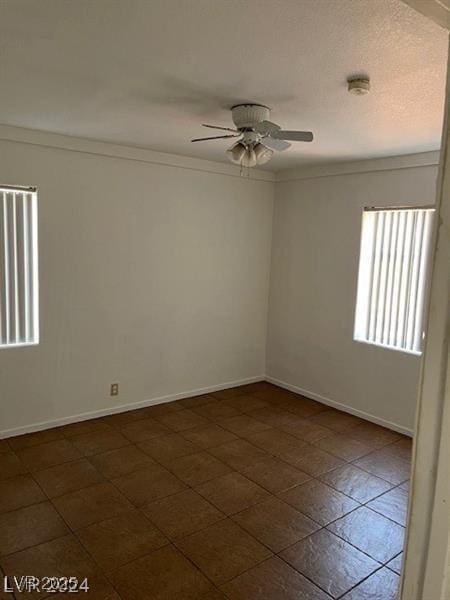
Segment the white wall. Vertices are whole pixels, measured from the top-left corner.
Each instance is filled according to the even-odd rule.
[[[0,350],[0,432],[67,418],[83,413],[224,384],[264,375],[273,193],[273,183],[195,169],[201,161],[173,157],[174,163],[189,165],[184,168],[3,140],[0,144],[0,183],[38,186],[39,213],[41,343],[34,347]],[[120,394],[116,399],[109,396],[109,383],[120,381]]]
[[[371,161],[354,166],[345,164],[281,174],[274,188],[272,173],[252,172],[252,178],[240,178],[232,166],[0,126],[0,183],[39,186],[41,341],[40,346],[0,350],[0,436],[84,414],[260,377],[264,375],[316,397],[403,430],[412,430],[420,358],[352,341],[362,207],[369,205],[433,204],[437,169],[433,155]],[[109,397],[109,383],[120,381],[120,397]]]
[[[357,414],[368,415],[383,423],[407,430],[413,429],[420,361],[418,356],[356,342],[352,340],[356,292],[362,210],[364,206],[381,206],[434,204],[437,166],[418,167],[305,178],[277,183],[274,215],[267,362],[266,372],[270,377],[305,391],[307,395],[331,401]],[[392,163],[384,161],[386,169]],[[335,165],[334,171],[339,172],[339,166]]]

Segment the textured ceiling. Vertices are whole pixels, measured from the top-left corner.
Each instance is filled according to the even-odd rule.
[[[316,140],[310,144],[298,143],[265,166],[277,170],[304,164],[375,157],[436,150],[440,145],[447,50],[447,33],[399,0],[75,0],[0,0],[0,123],[146,147],[161,151],[222,161],[230,140],[190,144],[189,139],[207,133],[201,122],[231,126],[230,106],[248,100],[272,106],[272,119],[285,128],[312,129]],[[369,96],[355,97],[346,92],[346,77],[353,74],[370,74],[372,90]]]

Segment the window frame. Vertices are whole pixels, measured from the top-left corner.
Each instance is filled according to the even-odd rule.
[[[407,206],[371,206],[363,208],[361,217],[359,255],[353,330],[353,341],[367,345],[419,356],[423,353],[424,326],[424,302],[427,284],[429,280],[429,263],[431,244],[433,238],[435,206],[427,205],[411,205]],[[431,219],[424,218],[422,236],[427,239],[421,241],[420,252],[418,253],[417,296],[420,294],[422,300],[419,307],[415,307],[411,318],[415,321],[418,317],[421,330],[420,341],[420,348],[406,347],[406,340],[403,345],[389,343],[369,338],[379,337],[376,332],[369,336],[370,321],[375,309],[371,306],[372,298],[372,282],[377,240],[373,236],[377,234],[372,232],[372,238],[364,240],[365,232],[365,221],[367,213],[404,212],[420,211],[432,213]],[[393,295],[395,272],[398,253],[405,251],[395,249],[395,258],[391,261],[391,246],[388,250],[389,259],[386,263],[387,274],[383,286],[391,285]],[[406,314],[398,315],[395,327],[402,321],[404,328],[407,324],[408,314],[406,308]],[[383,239],[378,252],[378,270],[382,268],[382,256],[384,252]],[[372,255],[372,261],[370,273],[364,260],[368,254],[369,248]],[[414,228],[410,233],[411,238],[410,245],[415,241],[416,232]],[[411,261],[412,251],[411,246],[408,251],[410,263],[407,270],[412,270]],[[388,278],[392,268],[392,278],[389,285]],[[406,225],[402,235],[406,240]],[[420,270],[423,261],[423,276]],[[398,216],[398,227],[401,219]],[[365,335],[360,332],[366,330]],[[393,310],[391,305],[389,313]],[[401,268],[405,268],[403,262]],[[383,332],[382,337],[386,337]],[[388,338],[392,334],[388,333]]]
[[[38,188],[34,186],[28,186],[4,184],[0,184],[0,195],[15,193],[23,195],[27,194],[31,195],[29,214],[27,218],[31,217],[28,235],[31,235],[31,242],[28,237],[30,262],[25,268],[30,269],[29,278],[23,285],[27,286],[32,285],[32,290],[27,301],[29,310],[27,314],[32,314],[32,335],[28,341],[9,341],[3,342],[0,337],[0,351],[10,349],[40,345],[40,313],[39,290],[39,256],[38,233]],[[9,230],[5,236],[8,225],[3,219],[3,227],[0,233],[0,241],[2,245],[6,244],[9,236]],[[1,264],[0,274],[5,267],[7,251],[4,246],[0,248],[0,258]],[[9,288],[10,281],[5,285],[7,275],[3,275],[4,280],[0,280],[0,308],[3,312],[1,295],[4,288]],[[16,226],[12,231],[15,239],[14,251],[18,252],[16,212],[13,221]],[[5,204],[0,196],[0,211],[4,211]],[[21,250],[22,256],[25,248],[25,241]],[[4,304],[9,306],[11,298]],[[29,317],[24,315],[25,323]],[[14,277],[19,276],[16,271]],[[17,305],[15,309],[17,319]],[[0,321],[3,315],[0,314]]]

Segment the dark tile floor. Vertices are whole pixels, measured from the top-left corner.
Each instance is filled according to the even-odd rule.
[[[411,441],[404,436],[266,383],[259,383],[8,439],[0,442],[0,575],[7,575],[10,582],[24,575],[87,578],[91,589],[87,595],[98,600],[182,599],[300,600],[395,600],[399,578],[408,493]],[[38,598],[68,596],[47,591],[30,594]],[[0,592],[1,599],[14,596]]]

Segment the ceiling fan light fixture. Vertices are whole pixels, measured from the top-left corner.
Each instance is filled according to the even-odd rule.
[[[244,167],[248,168],[256,166],[257,162],[256,154],[253,148],[252,147],[248,147],[245,152],[241,160],[241,165]]]
[[[228,138],[238,138],[231,147],[226,150],[226,154],[231,163],[241,166],[241,176],[246,169],[265,164],[273,157],[275,151],[283,151],[290,147],[292,142],[312,142],[314,135],[309,131],[285,130],[269,120],[271,110],[266,106],[253,103],[234,105],[231,109],[234,128],[218,125],[202,124],[209,129],[216,129],[221,132],[221,135],[203,137],[191,139],[191,142],[206,142],[212,140],[222,140]]]
[[[240,165],[244,156],[246,152],[246,148],[241,142],[237,142],[230,148],[226,152],[228,157],[230,161],[236,164]]]
[[[257,164],[260,165],[267,163],[273,156],[274,152],[261,143],[255,144],[254,150],[256,157]]]

